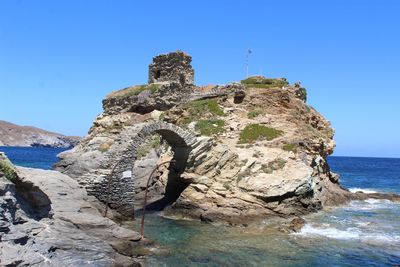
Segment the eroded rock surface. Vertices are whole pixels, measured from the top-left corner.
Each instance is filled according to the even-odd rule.
[[[139,246],[140,235],[134,231],[120,227],[115,222],[102,216],[96,207],[100,205],[96,199],[87,195],[77,182],[66,175],[57,172],[9,166],[15,173],[10,176],[11,171],[5,171],[3,163],[0,174],[0,258],[2,266],[140,266],[125,247]],[[119,250],[122,246],[125,250]],[[1,162],[5,162],[4,157]]]

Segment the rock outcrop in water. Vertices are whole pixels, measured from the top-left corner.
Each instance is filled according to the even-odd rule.
[[[67,148],[71,148],[78,144],[81,138],[73,136],[67,136],[60,134],[47,131],[35,127],[27,126],[21,126],[17,125],[4,121],[0,121],[0,146],[10,146],[33,147],[46,147]]]
[[[95,198],[88,196],[84,190],[80,188],[77,182],[69,177],[54,171],[14,167],[1,152],[0,155],[0,266],[141,266],[135,259],[135,248],[142,246],[140,234],[118,226],[115,222],[102,216],[97,208],[101,206]]]
[[[158,162],[174,159],[175,163],[160,169],[150,186],[150,203],[148,208],[164,209],[166,214],[200,219],[206,221],[222,221],[234,224],[246,224],[253,220],[274,216],[285,217],[304,214],[347,201],[352,195],[340,186],[338,176],[330,171],[326,158],[332,153],[335,146],[333,139],[334,131],[328,121],[312,107],[306,104],[306,90],[298,83],[291,85],[283,78],[273,79],[260,76],[251,77],[240,82],[222,86],[199,87],[192,84],[193,79],[190,58],[180,52],[166,55],[155,57],[149,71],[151,84],[131,87],[112,93],[103,101],[104,113],[97,117],[87,137],[74,149],[60,154],[61,160],[57,165],[57,169],[72,176],[92,194],[104,202],[106,198],[107,179],[113,166],[125,156],[113,178],[111,201],[110,206],[130,215],[133,206],[141,207],[148,176]],[[184,145],[178,141],[184,137],[169,128],[153,131],[160,136],[152,136],[147,132],[143,135],[143,129],[159,122],[176,127],[195,136],[195,142]],[[122,172],[133,169],[133,178],[122,178]],[[169,66],[180,66],[176,70]]]

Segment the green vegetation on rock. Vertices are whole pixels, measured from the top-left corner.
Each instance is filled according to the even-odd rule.
[[[16,170],[13,166],[11,162],[3,155],[5,154],[0,154],[0,172],[2,172],[6,178],[7,179],[11,181],[14,181],[17,177],[18,176]]]
[[[304,101],[308,100],[307,99],[307,92],[306,88],[302,87],[300,89],[302,96],[303,94]]]
[[[285,160],[281,158],[277,158],[267,164],[262,164],[261,166],[261,170],[265,173],[270,174],[274,171],[281,169],[283,169],[286,163],[286,161]]]
[[[227,190],[229,190],[231,186],[230,187],[230,182],[227,181],[223,183],[223,187]]]
[[[161,145],[161,136],[157,134],[156,134],[152,136],[150,140],[138,148],[136,156],[137,159],[139,160],[143,158],[149,154],[151,150],[159,148]]]
[[[123,124],[117,123],[113,123],[112,125],[108,125],[103,128],[103,132],[109,133],[112,134],[117,134],[121,132],[123,130],[124,126]]]
[[[189,115],[189,117],[185,119],[185,123],[187,124],[191,122],[205,117],[206,113],[212,116],[223,116],[224,114],[223,110],[219,107],[218,102],[214,99],[204,99],[202,100],[197,100],[189,102],[184,105],[184,108],[188,111]]]
[[[204,135],[209,136],[223,132],[224,132],[224,128],[225,122],[222,120],[214,119],[210,119],[208,120],[201,120],[197,121],[196,126],[196,130],[200,131],[201,135]]]
[[[263,153],[259,151],[255,151],[252,156],[256,158],[259,158],[264,156],[264,154]]]
[[[164,121],[165,117],[165,112],[162,112],[159,117],[160,122],[161,121]]]
[[[254,76],[248,78],[241,81],[242,84],[249,88],[253,87],[254,88],[281,88],[285,86],[289,85],[288,81],[284,78],[275,79],[271,78],[266,78],[262,76]]]
[[[256,141],[256,140],[265,139],[269,141],[274,139],[282,135],[283,131],[268,127],[258,124],[249,124],[241,131],[240,136],[239,143],[250,143]]]
[[[135,96],[146,90],[149,90],[150,93],[153,94],[159,89],[159,85],[155,84],[147,84],[145,85],[139,85],[125,88],[121,90],[113,92],[106,97],[109,98],[124,98],[132,96]]]
[[[297,151],[298,145],[296,144],[287,144],[283,146],[283,150],[290,152],[290,151],[296,153]]]
[[[260,109],[256,109],[254,110],[253,110],[249,112],[248,111],[247,117],[250,119],[258,117],[259,115],[263,114],[263,111]]]
[[[242,179],[251,175],[251,170],[248,168],[246,168],[246,169],[238,174],[237,178],[237,182],[240,182]]]

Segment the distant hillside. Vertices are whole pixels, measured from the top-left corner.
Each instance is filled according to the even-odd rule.
[[[0,146],[13,146],[36,147],[53,147],[68,148],[73,147],[78,144],[81,138],[73,136],[72,137],[63,135],[58,133],[50,132],[45,130],[30,126],[21,126],[13,124],[12,123],[0,120]]]

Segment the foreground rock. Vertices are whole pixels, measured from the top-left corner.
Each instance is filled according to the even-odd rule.
[[[33,147],[48,147],[67,148],[71,148],[78,144],[81,138],[73,136],[67,136],[60,134],[47,131],[35,127],[27,126],[21,126],[17,125],[4,121],[0,121],[0,146],[10,146]]]
[[[199,87],[192,84],[194,73],[190,64],[190,58],[181,52],[155,57],[149,69],[149,84],[144,86],[134,86],[109,94],[103,102],[104,113],[97,117],[88,135],[77,147],[60,155],[62,159],[57,165],[57,169],[72,176],[92,194],[105,202],[107,180],[114,165],[122,159],[113,176],[112,190],[110,206],[128,215],[142,203],[148,175],[158,163],[173,159],[174,163],[160,169],[155,178],[150,184],[150,199],[148,208],[163,209],[167,215],[199,219],[209,222],[226,222],[232,224],[247,224],[252,221],[269,217],[293,217],[317,211],[330,206],[342,204],[354,198],[353,194],[339,185],[339,176],[331,172],[326,159],[333,152],[335,145],[333,139],[334,131],[329,122],[306,102],[307,97],[306,90],[298,83],[291,85],[283,78],[272,79],[258,76],[227,85]],[[132,170],[133,178],[122,178],[122,172]],[[162,135],[154,137],[151,133]],[[171,66],[176,66],[172,72]]]
[[[111,220],[102,216],[96,207],[98,204],[96,200],[86,194],[73,179],[58,172],[24,168],[15,168],[1,156],[0,175],[0,258],[2,266],[29,266],[33,265],[44,266],[141,266],[134,259],[133,250],[140,245],[140,235],[133,231],[120,227]]]

